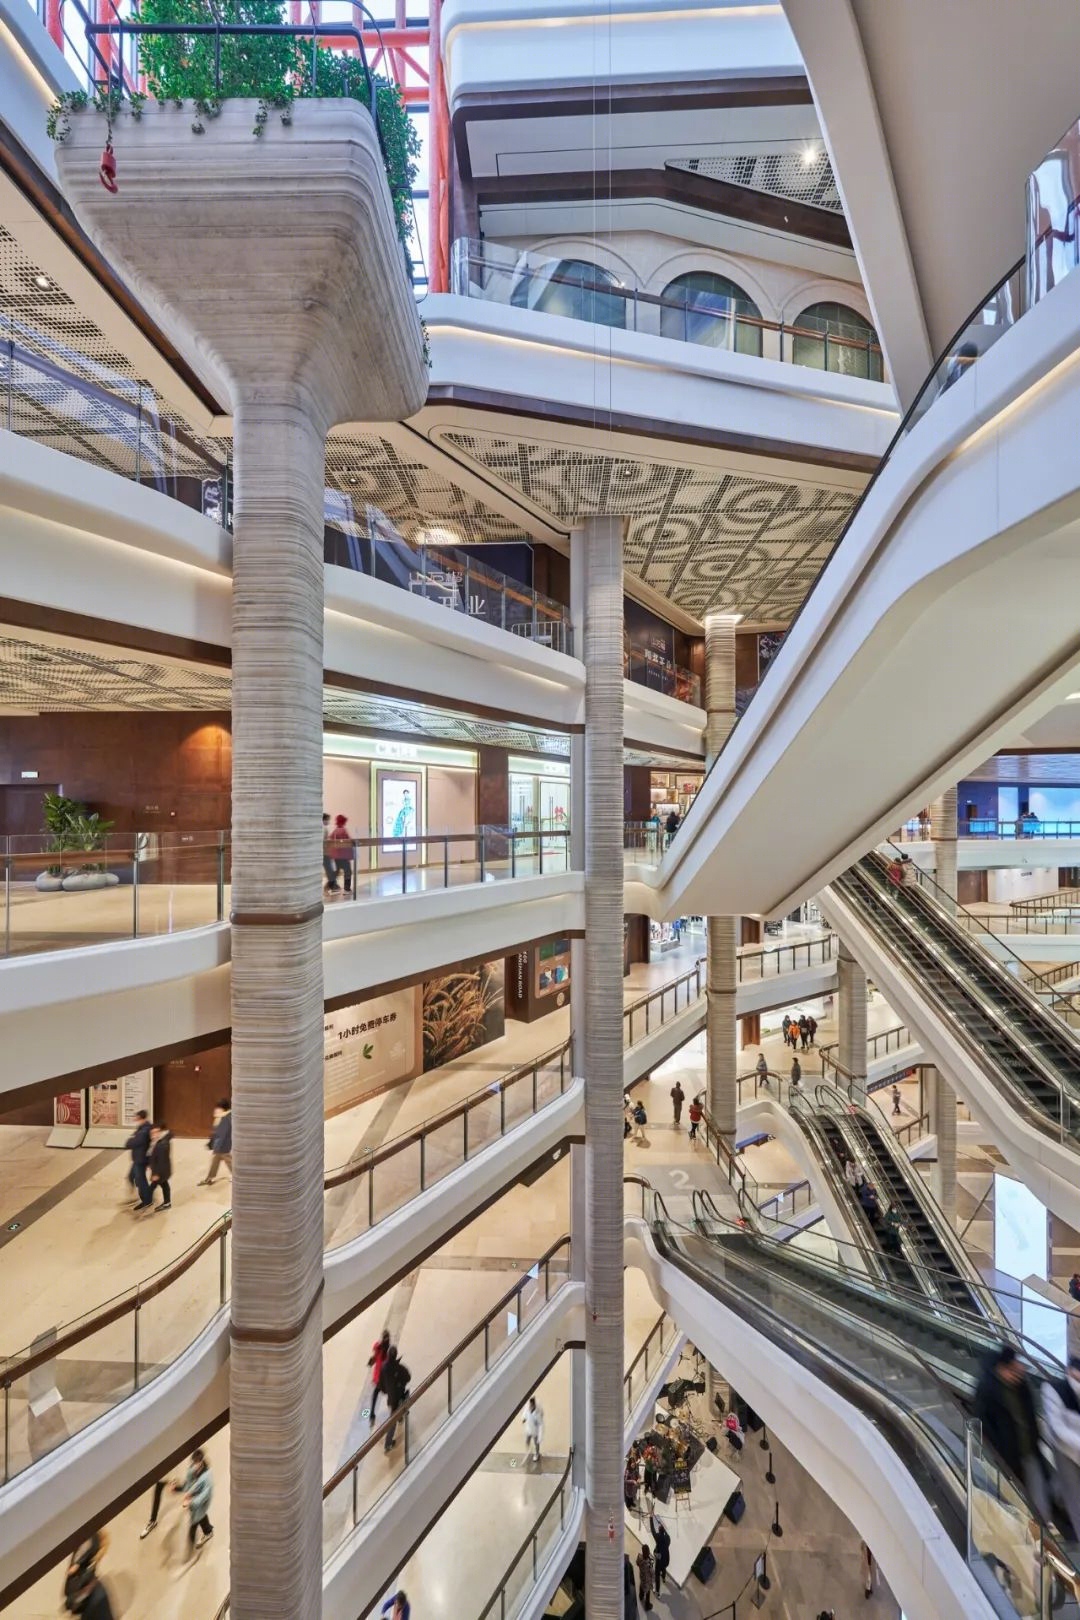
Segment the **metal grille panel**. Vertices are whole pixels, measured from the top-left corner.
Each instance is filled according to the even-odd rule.
[[[814,147],[814,156],[809,161],[802,151],[781,150],[761,153],[707,157],[687,157],[670,159],[667,166],[839,213],[844,210],[827,153]]]

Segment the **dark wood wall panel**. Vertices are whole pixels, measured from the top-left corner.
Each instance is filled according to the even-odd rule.
[[[509,781],[509,756],[506,750],[498,747],[482,745],[477,747],[478,761],[477,788],[477,825],[507,827],[510,819]]]
[[[213,1108],[221,1098],[229,1097],[231,1089],[231,1046],[223,1045],[188,1056],[168,1061],[154,1068],[154,1112],[156,1120],[167,1123],[174,1136],[209,1138]]]

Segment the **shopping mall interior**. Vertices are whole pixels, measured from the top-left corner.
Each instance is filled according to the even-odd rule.
[[[1080,1620],[1080,273],[1080,14],[1056,0],[370,0],[0,0],[0,1299],[0,1613],[14,1620],[689,1620]]]

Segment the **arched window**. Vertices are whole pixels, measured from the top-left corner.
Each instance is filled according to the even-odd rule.
[[[661,335],[760,356],[762,352],[761,314],[758,307],[735,282],[726,277],[707,271],[695,271],[677,277],[664,289],[661,313]]]
[[[621,287],[615,274],[587,261],[576,259],[560,259],[532,268],[512,287],[511,302],[515,305],[611,327],[623,328],[626,324],[626,298],[603,289]]]
[[[851,307],[835,302],[820,302],[807,307],[793,324],[796,329],[792,335],[792,358],[795,364],[880,381],[883,377],[882,356],[875,329],[864,317]]]

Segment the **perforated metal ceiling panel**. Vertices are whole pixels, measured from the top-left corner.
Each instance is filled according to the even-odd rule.
[[[444,440],[565,524],[579,517],[617,512],[629,519],[624,559],[627,570],[698,618],[710,609],[739,612],[749,619],[785,623],[792,618],[831,551],[856,498],[850,492],[638,458],[625,458],[470,431],[448,430]]]
[[[365,503],[380,508],[405,538],[419,544],[433,525],[442,528],[459,543],[479,543],[520,539],[524,531],[512,521],[492,511],[424,462],[419,455],[406,456],[381,435],[365,435],[347,427],[333,431],[327,443],[327,483],[355,502],[356,532],[364,533],[363,510]],[[417,440],[418,451],[424,441]]]
[[[843,207],[829,159],[825,152],[815,147],[805,152],[785,150],[741,155],[677,158],[669,160],[668,166],[825,209],[835,213],[843,213]]]
[[[167,664],[131,654],[29,641],[6,634],[0,637],[0,710],[32,712],[128,710],[225,710],[231,706],[231,683],[229,674],[197,665]]]

